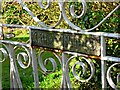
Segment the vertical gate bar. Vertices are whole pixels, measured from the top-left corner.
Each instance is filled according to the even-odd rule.
[[[12,75],[13,77],[13,72],[11,68],[12,68],[12,64],[10,60],[10,88],[13,88],[13,82]]]
[[[102,86],[102,90],[105,90],[107,87],[106,74],[106,61],[104,60],[103,59],[104,56],[106,56],[106,45],[104,36],[101,36],[101,72]]]
[[[119,83],[120,81],[120,74],[118,74],[117,77],[117,83]]]
[[[17,83],[14,71],[13,72],[13,85],[14,89],[15,89],[19,88]]]
[[[66,83],[66,79],[65,72],[66,74],[65,69],[65,65],[67,57],[66,58],[65,53],[62,53],[62,73],[63,71],[62,76],[62,89],[64,90],[65,89],[67,85]]]
[[[17,88],[22,89],[23,87],[22,88],[22,83],[20,79],[19,74],[16,63],[15,54],[13,46],[9,44],[8,46],[8,50],[10,59],[10,88]]]
[[[14,54],[13,56],[14,53],[13,48],[9,43],[8,49],[10,60],[10,88],[17,88],[16,83],[17,83],[15,79],[14,70]]]
[[[0,63],[0,90],[2,89],[2,63]],[[1,26],[0,29],[0,39],[4,39],[2,38],[3,36],[3,30]],[[2,0],[0,0],[0,19],[2,15],[2,13],[1,15],[2,7]],[[2,59],[2,54],[0,52],[0,59]]]
[[[66,54],[64,53],[62,53],[62,69],[63,73],[62,80],[62,89],[64,90],[65,89],[66,90],[67,87],[68,89],[69,90],[73,89],[72,88],[72,86],[70,80],[69,74],[69,70],[65,70],[68,69],[66,67],[66,63],[68,59]]]
[[[2,61],[0,64],[0,90],[2,90]],[[3,59],[2,54],[2,52],[0,52],[0,60],[2,60]],[[2,48],[2,45],[0,43],[0,48]]]
[[[34,78],[34,88],[39,89],[39,82],[38,73],[37,66],[36,53],[36,49],[35,48],[31,48],[31,52],[32,60],[32,65]]]
[[[2,63],[0,63],[0,90],[2,90]],[[4,39],[2,38],[3,36],[3,31],[1,26],[0,29],[0,39]],[[2,53],[0,51],[0,60],[4,59],[2,57]],[[2,48],[2,45],[0,45],[0,48]],[[1,4],[1,1],[0,3]],[[1,9],[1,6],[0,7]]]
[[[72,88],[71,81],[70,83],[69,70],[69,65],[67,65],[66,66],[67,62],[68,59],[66,54],[64,54],[65,63],[65,77],[67,78],[65,78],[67,85],[68,90],[71,90]]]
[[[10,61],[10,88],[14,88],[14,73],[13,75],[14,68],[13,57],[12,53],[13,55],[13,51],[11,47],[9,46],[11,45],[8,45],[8,49]]]
[[[21,82],[18,70],[15,59],[14,60],[14,76],[17,83],[16,82],[17,86],[17,87],[21,88],[19,89],[22,90],[23,89],[22,82]]]

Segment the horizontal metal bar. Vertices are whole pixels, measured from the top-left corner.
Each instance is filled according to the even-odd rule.
[[[88,57],[88,55],[84,54],[82,54],[74,52],[65,51],[64,53],[67,54],[69,54],[77,56],[83,56]]]
[[[17,28],[29,28],[29,26],[20,25],[8,24],[0,24],[0,27],[4,27]]]
[[[99,59],[100,61],[101,57],[100,56],[96,56],[83,54],[78,53],[74,52],[65,51],[64,53],[67,54],[69,54],[77,56],[82,56],[88,58],[95,59]]]
[[[101,59],[103,60],[113,61],[116,62],[120,62],[120,58],[116,57],[108,56],[106,56]]]
[[[0,40],[0,43],[12,44],[13,45],[23,46],[30,47],[30,45],[25,43],[22,43],[14,41],[2,40]]]
[[[20,25],[6,24],[0,24],[0,27],[5,27],[18,28],[24,28],[31,29],[29,28],[34,29],[38,29],[42,30],[53,31],[64,32],[73,33],[86,34],[98,36],[112,37],[115,38],[120,38],[120,34],[116,33],[112,33],[100,32],[88,32],[82,31],[83,32],[78,31],[76,31],[69,29],[57,29],[43,28],[35,26],[28,26]]]

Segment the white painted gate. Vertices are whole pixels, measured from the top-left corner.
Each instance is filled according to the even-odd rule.
[[[72,86],[70,81],[69,72],[69,64],[73,58],[80,56],[87,62],[90,67],[91,74],[90,75],[88,79],[83,80],[77,75],[76,70],[76,65],[78,65],[82,66],[83,70],[83,74],[85,74],[86,70],[86,68],[85,63],[79,61],[75,63],[72,67],[72,72],[75,78],[81,82],[87,82],[93,77],[95,72],[95,68],[94,64],[90,59],[89,53],[90,54],[91,53],[94,55],[92,56],[97,55],[95,51],[94,53],[92,48],[91,52],[87,51],[90,47],[88,47],[84,53],[84,48],[83,51],[78,51],[83,49],[73,50],[78,48],[79,44],[75,44],[76,37],[82,37],[82,35],[88,35],[89,37],[94,36],[92,37],[97,37],[99,38],[99,42],[97,43],[93,41],[93,47],[95,46],[99,54],[98,55],[101,61],[101,75],[102,89],[106,89],[107,87],[107,81],[112,88],[117,90],[117,86],[114,83],[111,77],[111,73],[110,73],[112,68],[117,65],[120,65],[120,58],[118,57],[106,56],[106,44],[105,37],[110,37],[119,39],[120,38],[120,34],[118,33],[97,32],[92,32],[92,30],[98,27],[120,7],[120,4],[112,11],[100,22],[95,26],[94,27],[89,29],[83,30],[79,27],[73,24],[68,18],[65,11],[65,2],[68,0],[62,1],[63,0],[58,0],[58,3],[61,11],[58,22],[53,26],[47,26],[36,17],[23,2],[22,0],[17,0],[35,21],[41,25],[41,27],[33,26],[12,25],[10,24],[0,24],[0,33],[2,39],[3,37],[2,27],[22,28],[26,28],[29,29],[30,33],[30,38],[31,42],[29,44],[12,41],[1,39],[0,42],[4,47],[5,48],[0,48],[0,50],[3,54],[4,58],[3,59],[0,63],[2,63],[7,57],[7,55],[10,59],[10,87],[13,88],[17,88],[21,89],[23,88],[22,84],[17,67],[16,62],[17,64],[17,61],[21,68],[25,69],[31,66],[29,65],[32,64],[34,79],[34,87],[36,88],[40,88],[39,84],[38,69],[37,70],[38,64],[37,64],[38,62],[40,67],[46,74],[51,73],[56,71],[57,65],[56,61],[52,58],[51,57],[46,59],[45,62],[42,62],[42,55],[45,51],[49,51],[53,53],[53,55],[57,58],[61,65],[62,73],[61,88],[63,89],[65,88],[72,89]],[[58,41],[60,41],[64,43],[62,44],[58,44],[58,46],[51,46],[54,44],[49,43],[49,39],[47,42],[46,40],[47,36],[47,32],[49,36],[51,32],[59,36]],[[87,9],[86,1],[85,0],[81,0],[83,8],[81,15],[77,16],[74,12],[74,6],[70,6],[70,12],[73,17],[78,18],[79,18],[84,15]],[[60,24],[62,20],[65,20],[72,29],[55,29],[53,28]],[[53,66],[53,70],[51,71],[47,70],[44,65],[43,63],[46,63],[47,61],[51,62]],[[52,2],[48,0],[47,5],[43,6],[41,2],[38,3],[41,8],[45,9],[49,8]],[[26,51],[24,52],[19,52],[15,58],[15,51],[17,47],[21,47]],[[65,40],[69,40],[74,42],[72,45],[70,48],[66,47],[66,43]],[[106,68],[106,61],[109,61],[114,62],[107,70]],[[119,71],[116,77],[116,83],[120,82],[120,74]],[[42,47],[44,48],[40,51],[38,56],[36,56],[36,49]],[[23,57],[25,61],[26,61],[28,57],[28,62],[25,66],[23,62],[22,63],[21,57]],[[76,43],[80,43],[81,39],[77,41],[76,42]],[[69,35],[65,37],[66,32]],[[51,37],[56,35],[52,35],[48,37]],[[57,53],[61,53],[61,56]],[[72,55],[69,58],[68,55]],[[40,38],[40,35],[44,35],[42,36]],[[73,45],[73,49],[71,49],[72,47]],[[65,38],[67,37],[68,39]],[[74,38],[69,38],[72,37]],[[47,45],[50,44],[52,45]],[[1,83],[0,86],[1,88]]]

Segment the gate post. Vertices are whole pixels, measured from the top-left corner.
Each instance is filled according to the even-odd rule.
[[[101,36],[101,72],[102,86],[102,90],[105,90],[107,87],[106,74],[106,62],[103,58],[106,54],[106,47],[105,40],[104,36]]]

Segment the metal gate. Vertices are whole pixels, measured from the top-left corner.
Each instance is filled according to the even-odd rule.
[[[8,55],[10,59],[10,88],[17,88],[21,89],[23,88],[16,63],[17,61],[20,66],[20,67],[24,69],[28,68],[32,64],[34,79],[34,88],[40,88],[39,83],[38,70],[37,68],[39,63],[40,68],[47,74],[51,73],[56,71],[57,65],[56,61],[51,57],[47,58],[43,63],[42,58],[42,54],[47,51],[51,52],[58,60],[61,66],[62,72],[61,89],[72,89],[72,85],[70,80],[69,71],[69,65],[73,58],[79,57],[83,57],[81,58],[88,63],[90,71],[90,76],[86,79],[84,80],[80,78],[77,74],[76,69],[76,65],[80,65],[81,66],[83,70],[83,74],[85,75],[86,71],[86,66],[84,62],[79,61],[75,62],[73,66],[72,67],[72,72],[75,78],[79,81],[84,83],[85,82],[89,82],[87,81],[91,80],[95,73],[95,68],[94,64],[90,58],[99,58],[101,61],[101,77],[102,89],[106,89],[107,87],[107,81],[113,89],[118,89],[116,83],[120,82],[120,73],[118,70],[116,78],[116,82],[114,83],[111,77],[111,70],[114,66],[118,65],[119,67],[120,63],[120,59],[119,57],[107,56],[106,53],[106,44],[105,37],[115,38],[119,39],[120,38],[120,34],[118,33],[95,32],[93,32],[93,30],[100,26],[102,23],[120,7],[120,4],[116,7],[100,22],[95,26],[94,27],[89,29],[83,30],[79,27],[75,25],[69,20],[65,11],[65,7],[67,0],[61,1],[63,0],[58,0],[58,2],[60,10],[60,14],[58,22],[53,26],[48,26],[37,18],[23,2],[22,0],[17,0],[28,13],[36,22],[40,24],[41,27],[33,26],[11,25],[13,24],[0,24],[0,32],[1,38],[0,42],[4,47],[5,48],[0,48],[0,50],[3,54],[4,58],[0,61],[0,63],[4,62]],[[13,41],[4,40],[3,30],[1,29],[4,27],[21,28],[25,28],[29,29],[30,37],[30,42],[29,44]],[[85,14],[87,9],[87,5],[85,0],[81,0],[81,1],[83,8],[81,15],[77,16],[74,11],[74,5],[71,5],[69,9],[72,16],[76,18],[80,18],[81,17]],[[73,28],[74,29],[54,29],[56,26],[60,24],[62,20],[65,20],[69,26]],[[42,2],[38,2],[39,6],[44,9],[45,9],[49,8],[52,2],[49,0],[47,0],[47,4],[46,6],[42,5]],[[44,64],[46,64],[49,60],[52,64],[53,70],[47,70]],[[21,52],[17,53],[17,58],[15,52],[18,47],[24,48],[25,52]],[[109,61],[114,62],[107,70],[106,68],[106,61]],[[27,66],[22,62],[21,58],[22,56],[25,61],[28,60]],[[36,49],[41,49],[37,57],[36,55]]]

